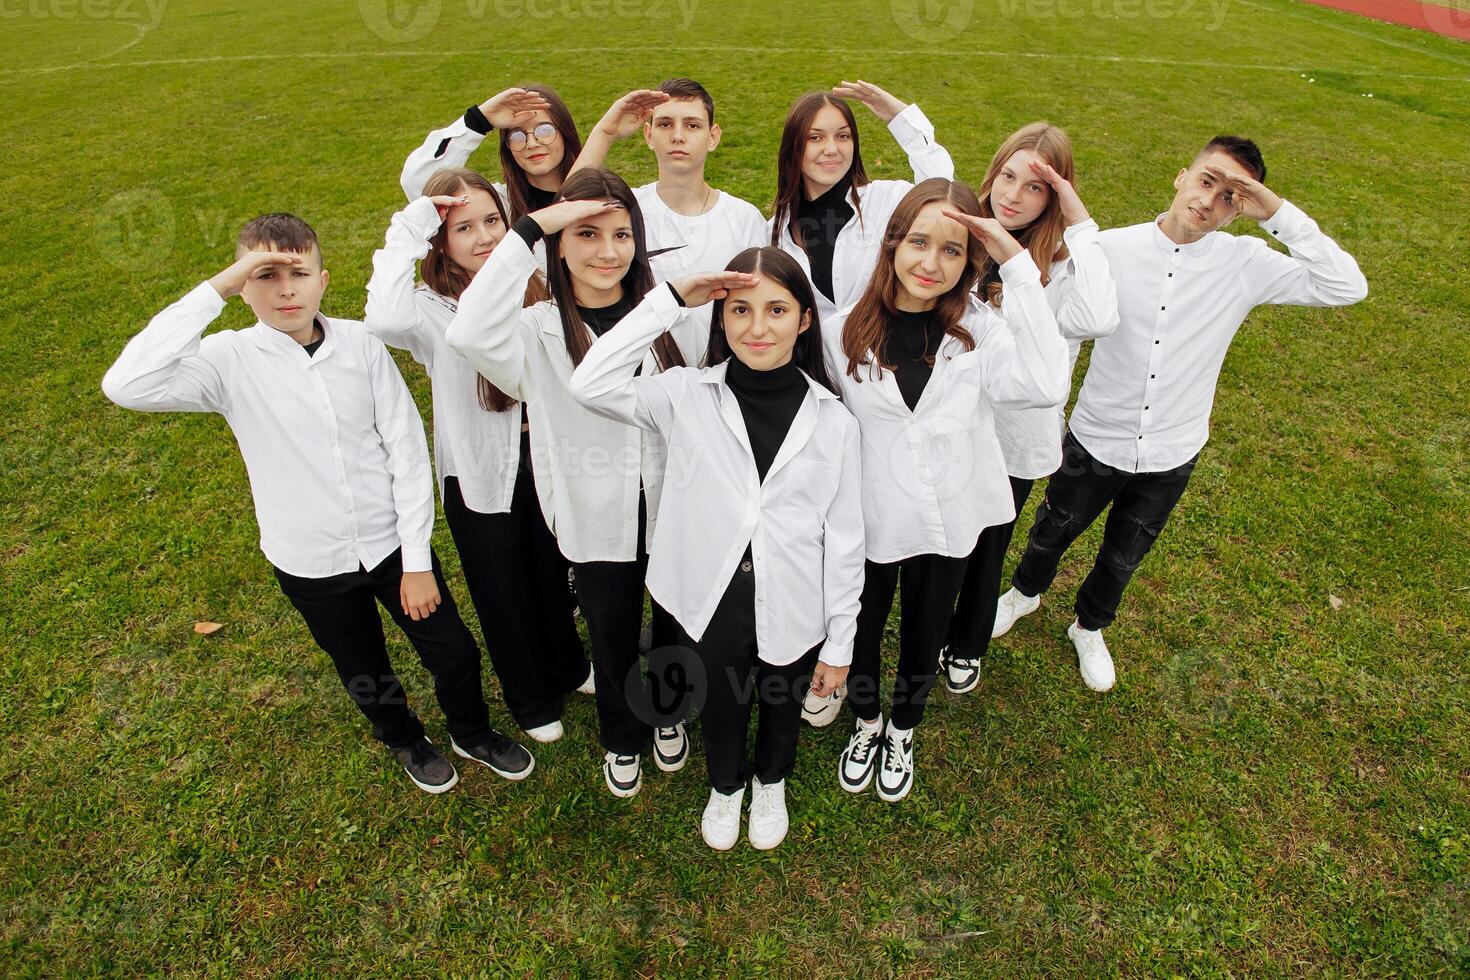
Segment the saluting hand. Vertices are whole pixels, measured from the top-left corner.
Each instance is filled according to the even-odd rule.
[[[1281,197],[1247,174],[1207,165],[1205,172],[1227,188],[1231,203],[1240,213],[1257,221],[1267,220],[1276,213],[1282,203]]]
[[[1031,160],[1029,164],[1031,171],[1050,186],[1056,196],[1065,223],[1070,226],[1089,220],[1090,216],[1071,182],[1062,176],[1048,163]]]
[[[435,205],[441,223],[444,221],[449,211],[455,207],[469,204],[469,198],[465,195],[437,195],[430,198],[431,202]]]
[[[685,305],[690,308],[698,307],[717,299],[725,298],[731,290],[752,287],[760,280],[751,273],[731,272],[716,272],[691,275],[670,281],[670,284],[684,301]]]
[[[545,97],[535,92],[519,88],[510,88],[499,93],[480,105],[480,111],[495,129],[500,130],[513,128],[527,121],[538,111],[549,111],[551,106]]]
[[[946,216],[965,225],[972,235],[984,248],[993,261],[1000,265],[1021,252],[1022,248],[1012,235],[995,219],[971,215],[945,208],[943,212]]]
[[[628,137],[639,131],[644,123],[648,121],[654,108],[668,101],[670,97],[667,93],[654,90],[635,90],[619,98],[607,111],[594,128],[610,139],[616,140]]]
[[[886,124],[906,108],[906,104],[878,86],[861,80],[854,82],[843,81],[831,91],[839,97],[856,99],[864,104],[882,121]]]
[[[249,251],[242,256],[233,264],[210,279],[210,283],[223,299],[227,299],[240,294],[250,277],[263,267],[272,265],[289,266],[301,265],[303,258],[302,254],[279,252]]]
[[[614,200],[573,200],[558,202],[530,214],[546,235],[557,233],[577,222],[623,209],[623,204]]]

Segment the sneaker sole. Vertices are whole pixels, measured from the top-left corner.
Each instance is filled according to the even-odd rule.
[[[471,755],[466,752],[456,744],[451,743],[452,751],[458,756],[485,767],[505,779],[512,781],[519,781],[524,779],[535,770],[535,757],[531,756],[529,765],[523,770],[518,772],[512,772],[504,770]]]
[[[452,778],[442,784],[436,785],[423,783],[416,778],[405,767],[404,772],[419,789],[429,794],[436,795],[446,792],[456,786],[460,778],[456,769]]]
[[[818,713],[810,713],[803,709],[802,714],[802,720],[812,728],[824,728],[833,723],[841,713],[841,703],[835,707]]]
[[[659,754],[656,749],[653,754],[656,767],[661,771],[667,773],[673,773],[682,770],[687,763],[689,755],[687,746],[682,756],[676,762],[666,762]]]
[[[977,672],[973,679],[966,684],[960,686],[956,686],[952,684],[947,674],[945,678],[945,687],[948,692],[952,694],[964,694],[974,690],[978,685],[980,681],[980,674]]]
[[[547,737],[538,736],[529,730],[525,730],[526,736],[539,744],[551,744],[561,740],[565,733],[564,729],[551,736]]]
[[[726,843],[720,843],[711,840],[701,826],[701,836],[704,841],[711,849],[719,852],[723,852],[731,850],[739,840],[738,826],[735,836]]]
[[[886,802],[898,802],[904,799],[910,792],[913,786],[914,781],[912,777],[905,783],[903,788],[895,795],[891,795],[885,792],[880,781],[877,788],[877,795]]]
[[[870,768],[865,777],[860,785],[856,785],[849,783],[842,773],[841,763],[839,761],[839,783],[842,788],[848,792],[854,794],[859,794],[865,792],[873,782],[874,774],[874,769]]]
[[[604,774],[605,782],[609,790],[615,797],[622,798],[630,798],[636,795],[641,788],[641,777],[635,782],[631,788],[622,788],[615,784],[610,773],[604,764]]]
[[[788,827],[782,830],[781,835],[773,840],[764,840],[759,842],[753,837],[749,837],[749,842],[754,849],[763,851],[767,850],[771,850],[779,846],[783,841],[789,830],[789,824]]]

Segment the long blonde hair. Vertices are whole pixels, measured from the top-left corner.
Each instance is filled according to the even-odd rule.
[[[1071,143],[1065,131],[1044,121],[1037,121],[1022,127],[1008,137],[994,154],[978,192],[982,217],[995,217],[990,199],[992,187],[1004,164],[1019,150],[1030,150],[1039,156],[1069,182],[1074,182],[1075,170]],[[1049,199],[1041,214],[1026,227],[1012,234],[1020,245],[1030,253],[1041,274],[1042,285],[1048,282],[1052,264],[1068,257],[1063,237],[1066,226],[1056,193],[1048,187]],[[1002,285],[996,273],[996,265],[987,253],[983,253],[980,281],[984,290],[983,299],[998,307],[1002,300]],[[1030,174],[1021,174],[1022,179],[1028,179]]]

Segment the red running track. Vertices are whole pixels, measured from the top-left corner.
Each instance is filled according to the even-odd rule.
[[[1378,20],[1427,31],[1463,41],[1470,41],[1470,11],[1411,0],[1306,0],[1313,4],[1353,13]]]

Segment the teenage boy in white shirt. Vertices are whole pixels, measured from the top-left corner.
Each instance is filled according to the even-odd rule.
[[[432,478],[423,427],[415,404],[386,348],[357,322],[320,316],[319,303],[329,281],[315,233],[303,220],[288,214],[269,214],[250,221],[239,235],[235,263],[158,314],[126,347],[102,380],[103,391],[115,404],[135,410],[213,412],[223,415],[235,435],[249,475],[263,549],[284,591],[333,662],[350,696],[420,789],[440,794],[458,783],[457,771],[426,737],[389,662],[376,602],[381,602],[412,643],[432,676],[456,754],[489,767],[507,779],[524,779],[535,765],[529,752],[491,728],[481,686],[479,649],[458,613],[430,544],[434,515]],[[233,296],[239,294],[259,319],[253,327],[200,336]]]
[[[1237,329],[1257,305],[1348,306],[1365,298],[1368,286],[1356,262],[1298,208],[1265,187],[1266,168],[1257,146],[1249,139],[1217,135],[1174,180],[1176,194],[1168,211],[1152,222],[1102,232],[1099,237],[1117,285],[1120,324],[1114,335],[1097,339],[1064,443],[1062,465],[1050,481],[1009,592],[1000,598],[993,635],[1000,636],[1020,617],[1036,610],[1068,546],[1111,504],[1099,553],[1075,600],[1076,621],[1068,628],[1084,682],[1095,691],[1108,691],[1116,681],[1115,669],[1101,631],[1113,622],[1125,587],[1163,529],[1188,480],[1208,436],[1208,423],[1219,372]],[[1283,255],[1259,239],[1220,231],[1240,214],[1257,221],[1291,252]]]

